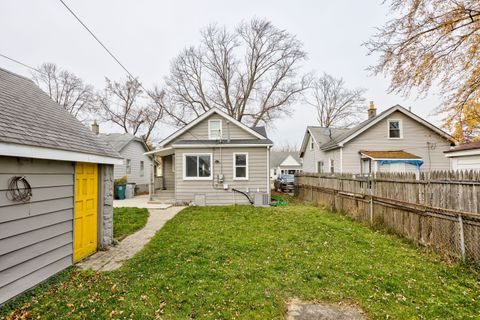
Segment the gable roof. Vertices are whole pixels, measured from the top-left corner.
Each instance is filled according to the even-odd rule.
[[[219,115],[233,123],[241,128],[259,139],[266,139],[266,133],[264,134],[260,133],[262,130],[265,131],[265,127],[256,127],[256,130],[247,126],[219,109],[215,107],[212,108],[195,119],[160,142],[159,146],[164,146],[169,143],[173,140],[189,130],[207,118],[211,115],[215,113]]]
[[[130,143],[134,141],[140,142],[146,151],[150,151],[150,150],[146,144],[142,139],[135,136],[129,133],[112,133],[108,134],[100,134],[99,136],[105,140],[106,142],[110,144],[115,151],[120,152]]]
[[[377,123],[384,119],[391,114],[398,111],[425,126],[435,132],[441,136],[454,143],[456,141],[449,134],[408,110],[403,107],[399,105],[395,105],[382,112],[376,116],[369,119],[352,128],[340,135],[335,138],[331,141],[321,146],[321,150],[329,150],[341,147],[346,143],[351,140]]]
[[[319,146],[337,138],[339,136],[350,130],[351,129],[345,128],[330,128],[318,126],[307,126],[306,132],[304,136],[300,150],[300,156],[302,156],[305,151],[307,147],[308,142],[308,138],[310,135],[313,139]]]
[[[270,166],[273,168],[278,167],[282,164],[284,160],[290,156],[297,162],[301,165],[301,160],[299,156],[299,153],[294,151],[294,152],[273,151],[271,151],[270,154]]]
[[[56,103],[31,80],[1,68],[0,69],[0,144],[5,144],[5,148],[0,148],[2,155],[16,156],[26,156],[38,159],[42,153],[42,158],[53,157],[50,159],[63,160],[87,159],[80,154],[94,155],[98,157],[86,157],[92,160],[110,163],[108,158],[121,158],[106,142],[99,138],[60,105]],[[35,148],[45,148],[37,152]],[[64,151],[55,153],[55,149]]]

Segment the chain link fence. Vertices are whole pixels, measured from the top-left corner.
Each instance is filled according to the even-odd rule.
[[[480,265],[480,172],[435,172],[434,173],[417,175],[411,174],[377,174],[373,176],[362,176],[350,174],[338,174],[332,175],[301,173],[296,175],[295,186],[295,195],[304,200],[314,202],[329,209],[342,212],[348,216],[377,228],[384,229],[434,249],[448,256],[465,260]]]

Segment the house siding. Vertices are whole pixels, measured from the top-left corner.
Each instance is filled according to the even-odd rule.
[[[148,191],[148,185],[150,181],[151,170],[151,166],[152,162],[151,158],[144,154],[146,151],[142,143],[138,141],[133,140],[119,152],[124,159],[123,164],[114,166],[114,175],[115,179],[127,176],[129,182],[135,183],[143,191]],[[127,175],[126,159],[131,159],[131,173]],[[143,177],[140,176],[140,161],[144,161],[144,173]]]
[[[421,171],[438,170],[447,170],[451,167],[449,161],[444,155],[444,151],[449,150],[450,146],[450,142],[433,131],[400,112],[396,111],[355,138],[347,143],[343,148],[343,172],[360,173],[361,169],[359,150],[402,150],[417,155],[423,159],[424,163],[421,168]],[[403,129],[403,139],[388,139],[388,134],[387,125],[389,119],[401,120]],[[427,141],[437,145],[434,149],[429,151],[427,147]]]
[[[73,241],[74,163],[68,162],[6,157],[0,156],[0,304],[28,289],[73,264]],[[18,175],[25,176],[32,188],[32,199],[27,203],[12,202],[6,198],[8,181],[11,177]]]
[[[328,166],[327,161],[328,157],[326,153],[320,149],[320,145],[327,141],[318,141],[316,142],[309,133],[309,137],[307,146],[303,156],[303,171],[308,172],[317,172],[317,161],[324,161],[324,169],[326,172]],[[313,150],[310,149],[311,144],[312,140],[315,142]]]
[[[208,117],[189,130],[178,137],[174,140],[185,140],[196,139],[194,140],[203,139],[209,139],[208,130],[208,126],[209,120],[222,120],[222,135],[224,140],[228,139],[228,126],[230,133],[230,139],[259,139],[235,124],[231,123],[227,126],[227,120],[221,116],[217,114],[213,114]]]
[[[205,195],[206,205],[249,204],[248,200],[242,194],[234,192],[230,189],[235,188],[245,192],[269,192],[269,170],[267,161],[269,150],[267,147],[240,147],[236,148],[202,148],[176,149],[175,154],[176,202],[188,203],[194,200],[196,194]],[[212,180],[184,180],[183,175],[184,167],[183,163],[184,155],[191,153],[211,153],[213,167]],[[248,180],[233,180],[233,153],[241,153],[243,152],[248,153]],[[223,186],[214,187],[217,175],[221,173],[224,175],[224,183],[228,184],[230,190],[223,190]],[[217,159],[220,163],[214,163]]]

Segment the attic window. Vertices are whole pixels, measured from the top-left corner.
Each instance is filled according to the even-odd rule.
[[[310,146],[310,150],[314,150],[314,143],[313,139],[311,139]]]
[[[209,120],[209,139],[216,140],[220,140],[222,137],[222,121],[220,120]]]
[[[401,139],[402,137],[402,128],[401,121],[399,120],[388,120],[388,135],[389,139]]]

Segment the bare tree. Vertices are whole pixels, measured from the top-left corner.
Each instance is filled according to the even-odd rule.
[[[454,129],[455,137],[461,140],[469,140],[464,132],[472,132],[477,139],[480,132],[480,107],[479,103],[480,89],[480,0],[459,1],[455,0],[389,0],[392,18],[365,44],[372,54],[378,54],[378,63],[370,68],[374,74],[387,74],[391,76],[390,91],[408,95],[414,87],[422,94],[426,94],[433,84],[438,84],[445,101],[439,110],[445,117],[444,123],[447,128]]]
[[[318,115],[317,119],[321,127],[348,127],[361,121],[366,111],[364,104],[365,99],[363,96],[365,89],[358,88],[354,89],[349,89],[345,87],[345,81],[341,78],[334,78],[333,76],[323,73],[324,74],[314,79],[309,90],[305,92],[305,99],[307,103],[315,107]]]
[[[274,151],[285,152],[299,152],[300,149],[297,143],[295,142],[293,143],[289,141],[285,141],[278,146],[274,146]]]
[[[54,63],[44,63],[38,67],[39,72],[32,72],[32,78],[36,84],[48,94],[51,99],[66,109],[70,113],[80,120],[85,120],[94,105],[94,93],[93,86],[84,83],[84,81],[72,73],[66,70],[58,68]]]
[[[168,98],[164,106],[165,113],[176,125],[182,125],[213,107],[218,107],[236,119],[252,125],[268,122],[291,112],[290,106],[307,86],[308,77],[299,77],[298,69],[307,56],[300,41],[286,31],[279,29],[266,20],[254,19],[249,22],[241,23],[233,32],[213,24],[201,32],[201,42],[198,46],[185,49],[171,64],[171,71],[166,80],[166,91]]]

